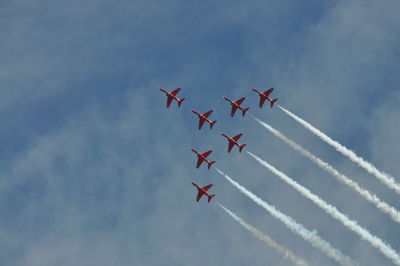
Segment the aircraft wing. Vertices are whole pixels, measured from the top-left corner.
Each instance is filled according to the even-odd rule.
[[[204,192],[200,190],[198,190],[198,195],[197,193],[196,201],[199,201],[204,194]]]
[[[266,97],[264,97],[260,96],[260,100],[259,105],[260,109],[262,107],[266,99]]]
[[[210,184],[208,185],[207,185],[201,188],[205,191],[207,191],[214,185]]]
[[[211,114],[213,111],[214,110],[210,110],[202,115],[207,118],[211,115]]]
[[[233,106],[232,105],[231,114],[232,118],[233,117],[237,109],[237,107]]]
[[[167,108],[168,108],[171,104],[173,100],[173,98],[172,97],[168,95],[167,98],[167,106],[166,104]]]
[[[241,133],[237,135],[232,138],[232,139],[236,141],[240,139],[243,134]]]
[[[234,146],[234,143],[233,142],[229,142],[228,148],[228,152],[229,154]]]
[[[199,120],[198,129],[201,129],[205,121],[205,120],[200,117],[199,116]]]
[[[212,152],[212,150],[210,150],[201,154],[205,157],[208,157]]]
[[[203,161],[204,160],[200,157],[198,157],[197,164],[196,163],[196,168],[199,168],[201,165]]]
[[[271,88],[269,89],[263,93],[265,97],[268,97],[270,93],[275,89]]]
[[[235,102],[239,105],[247,98],[243,97],[241,98]]]
[[[174,90],[170,93],[175,96],[179,93],[179,92],[181,89],[182,88],[178,88]]]

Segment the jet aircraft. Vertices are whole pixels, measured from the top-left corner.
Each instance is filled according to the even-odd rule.
[[[213,110],[209,110],[209,111],[203,114],[201,114],[195,111],[196,110],[191,110],[192,112],[198,116],[199,120],[198,129],[201,130],[204,123],[205,122],[209,123],[210,125],[210,129],[212,129],[214,125],[217,121],[218,120],[211,121],[207,118],[212,114]]]
[[[231,112],[231,117],[233,117],[237,109],[240,109],[242,112],[243,117],[244,117],[246,113],[249,109],[250,108],[243,108],[240,106],[242,102],[247,98],[243,97],[236,101],[233,101],[226,97],[223,97],[224,99],[230,103],[232,107]]]
[[[215,198],[215,194],[211,194],[211,195],[206,192],[214,185],[210,184],[203,187],[198,186],[195,182],[192,182],[193,185],[197,188],[198,192],[196,199],[197,202],[201,199],[203,195],[206,195],[208,197],[208,201],[209,203],[214,196]]]
[[[167,91],[162,88],[159,89],[166,94],[167,98],[167,102],[166,106],[168,109],[174,99],[176,101],[178,102],[178,107],[180,107],[182,103],[185,99],[185,98],[180,99],[177,97],[175,96],[178,94],[181,89],[182,88],[178,88],[170,92]]]
[[[222,136],[228,139],[229,143],[228,148],[228,152],[229,154],[234,146],[238,146],[240,154],[242,151],[242,149],[247,145],[245,144],[239,144],[237,141],[241,138],[243,134],[241,133],[233,137],[230,137],[223,133],[221,133]]]
[[[216,161],[212,161],[210,162],[207,158],[212,152],[212,150],[206,151],[208,152],[200,153],[196,151],[196,150],[192,148],[191,150],[196,154],[198,158],[196,166],[196,168],[199,168],[203,162],[204,160],[208,165],[208,170],[215,162]]]
[[[258,93],[260,97],[259,107],[262,108],[263,105],[266,99],[267,100],[270,102],[271,109],[273,107],[274,103],[278,100],[277,98],[273,99],[269,98],[270,92],[271,94],[274,89],[275,88],[271,88],[263,92],[258,91],[256,88],[253,88],[252,90]]]

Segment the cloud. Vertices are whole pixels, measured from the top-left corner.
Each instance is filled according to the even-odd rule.
[[[196,204],[190,182],[214,183],[218,200],[222,203],[229,201],[233,211],[313,264],[326,265],[333,264],[323,255],[308,246],[272,218],[255,208],[214,174],[204,169],[196,170],[190,148],[213,149],[219,168],[235,173],[239,181],[310,228],[314,228],[335,247],[348,250],[348,255],[363,264],[388,265],[388,261],[337,224],[290,189],[271,178],[266,179],[264,170],[238,154],[226,155],[226,141],[208,131],[197,131],[195,117],[185,109],[164,109],[165,99],[156,89],[160,86],[170,88],[180,86],[188,99],[182,107],[213,108],[218,127],[230,135],[242,130],[248,146],[290,175],[296,173],[302,183],[359,220],[398,250],[399,243],[392,231],[397,228],[371,206],[355,198],[349,206],[352,193],[331,181],[324,173],[277,141],[267,138],[250,120],[229,117],[221,96],[247,96],[247,102],[256,113],[257,98],[246,88],[275,86],[280,101],[378,166],[398,177],[397,163],[381,158],[387,156],[396,158],[395,137],[396,99],[392,94],[397,83],[396,31],[398,24],[397,1],[382,2],[340,1],[329,5],[314,1],[305,5],[293,1],[283,4],[278,1],[231,4],[206,2],[193,7],[178,1],[169,2],[151,1],[145,3],[94,1],[64,3],[44,0],[33,4],[28,1],[10,1],[2,8],[0,20],[4,37],[0,45],[0,117],[2,121],[0,163],[1,168],[0,225],[0,261],[12,265],[40,264],[109,265],[177,265],[218,264],[243,265],[252,257],[255,265],[262,265],[266,258],[274,265],[285,265],[284,261],[245,232],[237,232],[235,223],[206,204]],[[397,202],[395,197],[321,144],[278,112],[263,109],[261,117],[309,149],[361,182],[391,203]]]

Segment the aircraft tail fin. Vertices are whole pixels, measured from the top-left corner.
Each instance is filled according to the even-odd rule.
[[[246,113],[250,108],[246,108],[242,110],[242,113],[243,117],[244,117]]]
[[[247,144],[243,144],[239,146],[239,152],[241,153],[243,149]]]
[[[210,169],[210,167],[217,161],[212,161],[208,163],[208,169]]]
[[[186,98],[183,98],[179,100],[178,103],[178,107],[180,107],[182,103],[185,99]]]
[[[276,98],[272,100],[271,103],[271,108],[272,108],[274,104],[278,99]]]
[[[211,122],[210,127],[210,129],[212,129],[214,125],[217,121],[218,120],[213,120],[215,121]]]
[[[214,196],[215,198],[215,194],[211,194],[213,195],[209,195],[208,197],[208,201],[209,203]]]

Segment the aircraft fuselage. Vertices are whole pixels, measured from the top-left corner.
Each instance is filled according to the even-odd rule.
[[[233,139],[234,138],[229,137],[223,133],[220,134],[229,140],[228,141],[232,143],[237,146],[239,146],[239,143]]]

